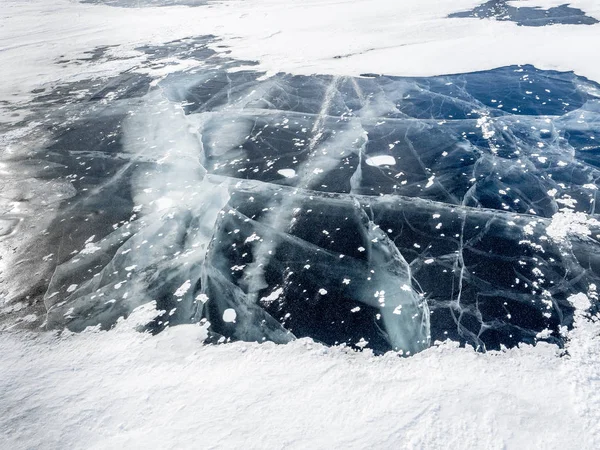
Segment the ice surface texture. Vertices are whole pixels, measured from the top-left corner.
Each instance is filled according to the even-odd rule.
[[[540,71],[531,66],[499,68],[488,72],[426,78],[263,75],[211,54],[202,40],[173,43],[146,51],[206,59],[204,66],[166,76],[155,88],[145,76],[125,74],[94,91],[67,127],[59,127],[45,160],[60,163],[55,176],[70,175],[78,194],[69,200],[49,230],[56,266],[45,297],[49,326],[80,330],[100,323],[105,329],[138,306],[154,300],[164,312],[149,327],[156,331],[174,324],[209,321],[212,341],[231,339],[284,342],[306,335],[327,344],[346,344],[371,348],[378,353],[390,350],[417,352],[436,340],[449,338],[487,350],[542,339],[561,344],[565,329],[572,323],[573,307],[566,298],[581,291],[594,295],[600,272],[600,248],[596,204],[600,173],[600,106],[598,86],[571,73]]]
[[[206,5],[209,0],[80,0],[81,3],[102,4],[117,7],[135,8],[146,7],[161,7],[179,5],[192,7]]]
[[[466,17],[485,18],[495,18],[496,20],[517,22],[517,25],[538,27],[558,24],[581,25],[592,25],[598,23],[598,20],[593,17],[589,16],[583,11],[577,8],[570,7],[568,3],[558,6],[545,9],[538,7],[528,7],[518,6],[518,2],[511,2],[504,0],[490,0],[477,7],[469,11],[460,12],[449,15],[450,18],[462,18]]]

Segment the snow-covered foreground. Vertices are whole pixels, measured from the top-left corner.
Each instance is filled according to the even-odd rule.
[[[566,356],[560,356],[557,347],[546,344],[483,354],[445,343],[406,359],[390,353],[380,358],[339,348],[328,348],[304,339],[284,346],[241,343],[217,346],[202,346],[205,331],[197,325],[177,326],[154,337],[131,331],[126,322],[110,332],[93,332],[57,337],[49,334],[5,333],[0,336],[0,351],[4,358],[0,371],[0,436],[2,448],[258,448],[356,448],[597,449],[600,413],[599,407],[600,345],[595,326],[580,316]]]

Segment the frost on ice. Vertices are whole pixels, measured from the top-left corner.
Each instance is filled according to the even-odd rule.
[[[60,255],[43,262],[53,268],[45,300],[48,326],[78,330],[99,324],[107,329],[139,306],[154,301],[162,314],[147,326],[154,331],[182,323],[208,322],[210,339],[284,342],[307,336],[324,343],[413,353],[448,338],[486,350],[542,339],[562,344],[561,328],[572,324],[574,307],[569,297],[600,283],[600,248],[596,206],[599,175],[600,107],[596,85],[573,74],[541,71],[529,66],[500,68],[487,72],[429,78],[301,76],[280,74],[268,77],[214,54],[207,46],[209,38],[178,41],[145,51],[150,55],[170,54],[206,60],[203,66],[171,74],[155,84],[147,75],[122,74],[94,92],[105,104],[72,102],[69,127],[57,125],[56,143],[44,151],[45,165],[57,161],[53,169],[56,178],[70,175],[79,197],[66,202],[39,253]],[[563,234],[558,214],[575,214]],[[90,235],[95,235],[94,251],[81,251]]]

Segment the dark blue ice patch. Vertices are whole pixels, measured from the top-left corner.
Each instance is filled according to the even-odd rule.
[[[557,24],[578,25],[593,25],[599,22],[596,18],[589,16],[583,11],[577,8],[570,7],[568,3],[559,6],[546,9],[538,7],[522,7],[510,5],[508,1],[504,0],[491,0],[469,11],[453,13],[448,16],[450,18],[492,18],[502,21],[511,21],[516,23],[520,26],[524,26],[537,27]]]

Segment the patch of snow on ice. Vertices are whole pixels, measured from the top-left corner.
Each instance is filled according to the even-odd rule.
[[[375,155],[377,156],[372,156],[367,158],[365,162],[369,165],[372,166],[377,166],[375,167],[386,165],[395,165],[396,161],[394,157],[390,155]]]
[[[546,234],[555,241],[562,241],[570,234],[578,236],[587,236],[591,235],[590,226],[600,226],[600,222],[593,218],[582,212],[575,212],[565,209],[553,215],[551,223],[546,229]]]
[[[174,293],[173,295],[177,297],[183,297],[191,287],[191,280],[186,280]]]
[[[223,313],[223,321],[229,323],[235,323],[237,315],[236,311],[231,308],[227,308]]]
[[[296,176],[296,171],[293,169],[282,169],[278,170],[278,173],[286,178],[292,178]]]

